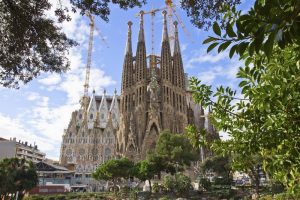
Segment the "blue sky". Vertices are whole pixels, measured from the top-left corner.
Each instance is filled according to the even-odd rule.
[[[1,104],[0,105],[0,137],[8,138],[15,137],[19,140],[26,141],[33,144],[36,143],[40,149],[46,153],[48,158],[59,159],[60,145],[63,131],[67,126],[71,116],[71,112],[79,108],[79,100],[83,93],[83,87],[88,40],[89,28],[87,18],[76,14],[71,13],[72,17],[72,22],[65,22],[61,25],[64,32],[70,37],[78,41],[80,45],[70,50],[68,57],[71,62],[71,68],[67,73],[59,74],[44,73],[36,79],[17,90],[0,87]],[[111,7],[110,21],[107,23],[96,17],[96,25],[108,43],[109,47],[108,49],[102,41],[99,32],[96,30],[95,34],[90,83],[90,92],[95,88],[97,94],[102,94],[104,88],[108,93],[112,94],[115,88],[120,92],[123,59],[127,35],[127,23],[130,19],[133,23],[132,31],[133,49],[135,53],[137,40],[139,24],[139,18],[134,16],[142,9],[147,12],[153,8],[160,8],[164,7],[164,1],[149,0],[147,5],[141,8],[137,8],[126,11],[121,10],[116,6]],[[238,81],[235,77],[238,67],[243,64],[236,58],[229,59],[227,51],[218,54],[214,51],[208,54],[206,52],[207,45],[202,45],[203,40],[213,33],[200,30],[193,26],[190,22],[184,11],[177,7],[177,12],[181,18],[191,36],[189,39],[179,25],[179,36],[185,70],[190,76],[195,76],[201,79],[204,83],[211,84],[215,87],[219,85],[227,85],[236,88]],[[155,53],[160,55],[160,47],[162,32],[162,13],[158,12],[155,18]],[[144,26],[147,50],[148,54],[151,50],[151,35],[150,16],[146,14]],[[253,1],[244,1],[240,7],[243,10],[247,10]],[[51,0],[54,9],[57,4],[57,0]],[[46,13],[49,17],[53,17],[53,10]],[[62,5],[69,6],[68,0],[64,0]]]

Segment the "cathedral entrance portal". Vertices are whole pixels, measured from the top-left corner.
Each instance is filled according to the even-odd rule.
[[[159,131],[156,124],[154,123],[149,127],[151,127],[150,130],[147,131],[146,136],[144,141],[143,150],[144,156],[148,151],[152,151],[154,150],[156,145],[156,141],[158,137],[159,133]]]

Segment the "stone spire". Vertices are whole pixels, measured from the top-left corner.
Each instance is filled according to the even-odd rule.
[[[144,42],[145,41],[144,38],[144,27],[143,29],[144,20],[143,19],[144,11],[140,11],[140,28],[138,38],[138,42]]]
[[[163,30],[162,41],[169,41],[168,32],[167,27],[167,23],[166,16],[167,12],[165,10],[162,12],[163,16]]]
[[[112,115],[112,119],[113,127],[116,128],[117,128],[117,127],[119,123],[119,113],[118,98],[116,89],[115,89],[113,97],[109,111]]]
[[[131,29],[132,23],[130,20],[128,23],[128,33],[126,46],[125,51],[125,56],[123,65],[122,82],[122,90],[123,90],[131,86],[133,81],[133,59],[132,50],[131,33]]]
[[[183,66],[182,58],[180,48],[178,34],[178,29],[177,27],[178,23],[176,20],[174,23],[175,39],[174,43],[173,62],[173,84],[181,88],[185,89],[185,77],[184,73]]]
[[[129,54],[132,55],[132,38],[131,40],[132,32],[131,27],[133,23],[130,21],[128,23],[128,29],[127,40],[125,52],[125,55]]]
[[[105,128],[107,124],[108,114],[108,110],[109,112],[106,98],[106,90],[104,90],[101,100],[101,102],[98,109],[99,114],[100,118],[99,116],[99,122],[100,128]]]
[[[175,53],[181,54],[180,49],[179,41],[178,36],[178,26],[177,28],[178,22],[176,21],[174,21],[174,29],[175,39],[174,48],[174,52],[173,56]]]
[[[138,82],[143,80],[146,79],[147,64],[146,59],[146,49],[144,36],[143,19],[144,12],[142,10],[140,13],[141,20],[140,18],[140,28],[139,32],[137,48],[136,53],[136,68],[135,73],[136,77],[135,82]]]
[[[97,114],[96,102],[95,95],[95,89],[92,94],[92,98],[91,96],[90,101],[87,111],[88,112],[87,115],[88,129],[92,129],[94,126],[94,122],[96,118]]]
[[[170,45],[169,40],[167,27],[167,23],[166,16],[167,12],[165,10],[162,12],[163,16],[163,31],[162,38],[161,57],[161,62],[162,78],[165,82],[166,81],[172,82],[172,63]]]

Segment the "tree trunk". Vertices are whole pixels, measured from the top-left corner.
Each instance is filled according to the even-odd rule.
[[[114,178],[113,181],[113,191],[116,195],[116,184]]]
[[[150,193],[152,193],[152,189],[151,180],[150,179],[148,180],[149,184]]]
[[[257,166],[255,176],[255,191],[258,197],[259,197],[259,193],[260,181],[259,173],[259,169]]]
[[[260,178],[259,180],[259,169],[258,167],[254,167],[256,168],[252,168],[250,171],[252,172],[249,174],[254,183],[255,198],[253,199],[257,199],[259,196]]]

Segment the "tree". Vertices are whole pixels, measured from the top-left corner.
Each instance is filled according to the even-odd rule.
[[[47,72],[62,73],[69,69],[70,63],[66,56],[69,49],[77,44],[74,40],[68,38],[60,29],[53,20],[47,18],[44,13],[52,7],[48,0],[13,0],[4,0],[0,2],[0,18],[1,22],[0,29],[0,85],[12,88],[19,88],[21,84],[25,84],[32,80],[43,72]],[[83,16],[88,10],[92,15],[100,16],[103,20],[108,21],[108,15],[110,14],[109,3],[118,4],[123,9],[131,8],[135,6],[140,6],[146,2],[137,0],[119,1],[121,0],[103,0],[99,1],[81,0],[82,1],[69,0],[73,6],[72,11],[76,12],[77,7]],[[59,22],[71,20],[67,8],[62,6],[54,11]]]
[[[133,173],[132,171],[134,164],[133,162],[126,158],[123,158],[119,159],[112,159],[105,162],[101,165],[96,170],[92,175],[93,178],[97,180],[113,181],[114,191],[116,191],[116,183],[117,179],[122,178],[126,179],[130,177]]]
[[[165,188],[166,188],[170,191],[178,193],[180,195],[187,194],[191,187],[192,187],[191,183],[191,179],[187,176],[182,173],[178,172],[180,173],[176,173],[175,176],[168,175],[164,176],[163,180],[163,184]]]
[[[20,196],[24,195],[25,191],[27,191],[31,189],[36,186],[38,182],[38,178],[34,164],[31,162],[29,162],[24,159],[13,158],[9,159],[5,158],[7,159],[3,159],[0,163],[0,193],[1,199],[5,199],[9,196],[7,195],[13,195],[10,197],[15,197],[17,194],[18,191]]]
[[[259,194],[260,182],[260,175],[263,171],[262,167],[263,161],[262,157],[259,153],[251,151],[251,149],[247,149],[246,144],[241,142],[237,143],[234,139],[228,139],[230,140],[215,142],[213,145],[213,149],[220,154],[226,155],[230,157],[230,169],[233,171],[241,171],[247,173],[251,179],[256,194]]]
[[[6,87],[11,87],[18,88],[21,83],[27,83],[37,76],[42,72],[53,72],[60,73],[66,71],[69,67],[69,62],[66,56],[67,50],[71,47],[76,45],[76,42],[66,37],[66,35],[60,31],[59,27],[55,25],[53,20],[47,19],[44,14],[46,10],[50,9],[51,5],[47,0],[36,1],[32,0],[18,0],[14,1],[6,0],[0,1],[0,20],[1,18],[0,33],[1,36],[0,41],[0,84]]]
[[[96,0],[98,1],[92,0],[70,0],[71,4],[75,7],[79,9],[81,14],[84,15],[87,11],[94,15],[98,16],[105,21],[108,22],[108,16],[110,15],[110,11],[109,4],[115,4],[120,5],[118,6],[122,9],[128,10],[126,9],[131,8],[138,6],[139,7],[146,3],[146,0]]]
[[[155,165],[154,167],[153,163],[147,161],[147,160],[143,160],[135,164],[134,169],[134,176],[138,178],[140,180],[144,182],[147,180],[148,180],[150,189],[150,192],[152,192],[151,179],[154,177],[155,173]]]
[[[229,88],[219,87],[214,94],[209,86],[201,85],[199,81],[195,79],[192,82],[195,93],[194,97],[202,104],[211,105],[214,111],[215,125],[219,130],[223,130],[230,134],[232,138],[230,144],[219,142],[225,152],[234,152],[242,157],[260,155],[262,158],[264,169],[268,173],[276,180],[282,182],[285,186],[293,191],[298,189],[298,181],[300,163],[298,159],[299,155],[298,149],[300,145],[299,140],[299,100],[300,94],[299,90],[300,86],[298,75],[300,71],[299,65],[296,58],[297,54],[292,47],[281,50],[276,48],[270,60],[261,60],[262,56],[248,57],[248,64],[244,67],[240,69],[238,75],[243,80],[239,83],[243,96],[248,99],[239,99],[237,103],[232,102],[238,98],[234,95],[237,93]],[[241,162],[245,161],[245,167],[247,159],[236,159],[236,161]],[[212,101],[212,94],[217,97],[216,102]],[[256,65],[257,59],[260,59],[260,66]],[[210,101],[203,100],[210,96]],[[250,68],[249,63],[255,64]],[[205,91],[206,89],[207,93],[199,93]]]
[[[176,170],[176,171],[181,170],[182,170],[184,166],[190,166],[191,162],[191,161],[195,161],[197,159],[197,155],[191,144],[187,138],[184,135],[180,134],[174,134],[167,130],[164,130],[160,135],[157,141],[157,144],[155,149],[155,153],[160,156],[170,165],[174,166]]]
[[[187,0],[182,0],[181,3],[181,8],[185,10],[186,10],[187,14],[191,19],[192,24],[193,24],[200,29],[205,28],[203,29],[209,30],[207,29],[211,27],[213,21],[221,21],[221,23],[225,23],[224,19],[223,18],[223,13],[229,10],[232,10],[236,8],[234,7],[242,2],[239,0],[217,0],[213,1],[207,0],[199,0],[195,1]]]
[[[158,175],[159,180],[161,177],[161,172],[164,171],[167,173],[175,174],[175,168],[166,161],[164,157],[155,153],[148,153],[147,155],[147,159],[146,159],[154,168],[154,174],[157,175]]]
[[[216,177],[222,177],[223,182],[226,184],[231,184],[231,175],[230,161],[228,156],[225,157],[221,156],[213,156],[215,157],[210,157],[205,160],[200,166],[201,173],[205,176],[206,173],[210,172],[214,172],[216,175]]]
[[[205,106],[211,106],[213,110],[214,125],[220,130],[226,131],[232,138],[230,143],[220,142],[225,152],[230,152],[241,157],[245,155],[251,157],[261,156],[264,170],[273,178],[281,182],[292,192],[299,191],[300,164],[299,159],[299,118],[299,94],[299,72],[300,68],[299,57],[299,48],[300,6],[299,1],[295,0],[280,1],[272,0],[263,1],[257,0],[249,12],[244,14],[240,12],[235,13],[235,18],[228,19],[224,34],[216,22],[213,27],[216,36],[207,38],[203,43],[211,43],[207,50],[210,51],[218,46],[218,52],[223,51],[230,46],[229,56],[231,57],[236,53],[244,62],[245,66],[240,68],[237,75],[241,80],[239,87],[242,97],[238,96],[236,91],[228,87],[217,87],[215,91],[209,86],[203,84],[195,78],[191,80],[194,96],[197,102]],[[243,162],[245,167],[248,159],[236,159],[232,164],[242,164],[235,161]]]
[[[226,20],[225,31],[223,35],[218,23],[214,22],[213,29],[216,36],[207,38],[204,42],[204,44],[211,43],[207,50],[210,51],[219,45],[218,52],[223,51],[231,45],[229,56],[232,57],[235,53],[242,57],[246,51],[250,57],[254,54],[262,55],[263,53],[269,60],[272,55],[273,48],[279,47],[283,49],[292,45],[295,51],[297,51],[297,58],[300,58],[299,48],[300,40],[300,5],[298,0],[288,0],[284,1],[270,0],[256,0],[254,5],[249,12],[241,15],[241,11],[237,12],[233,11],[234,12],[229,11],[226,15],[235,16]]]

